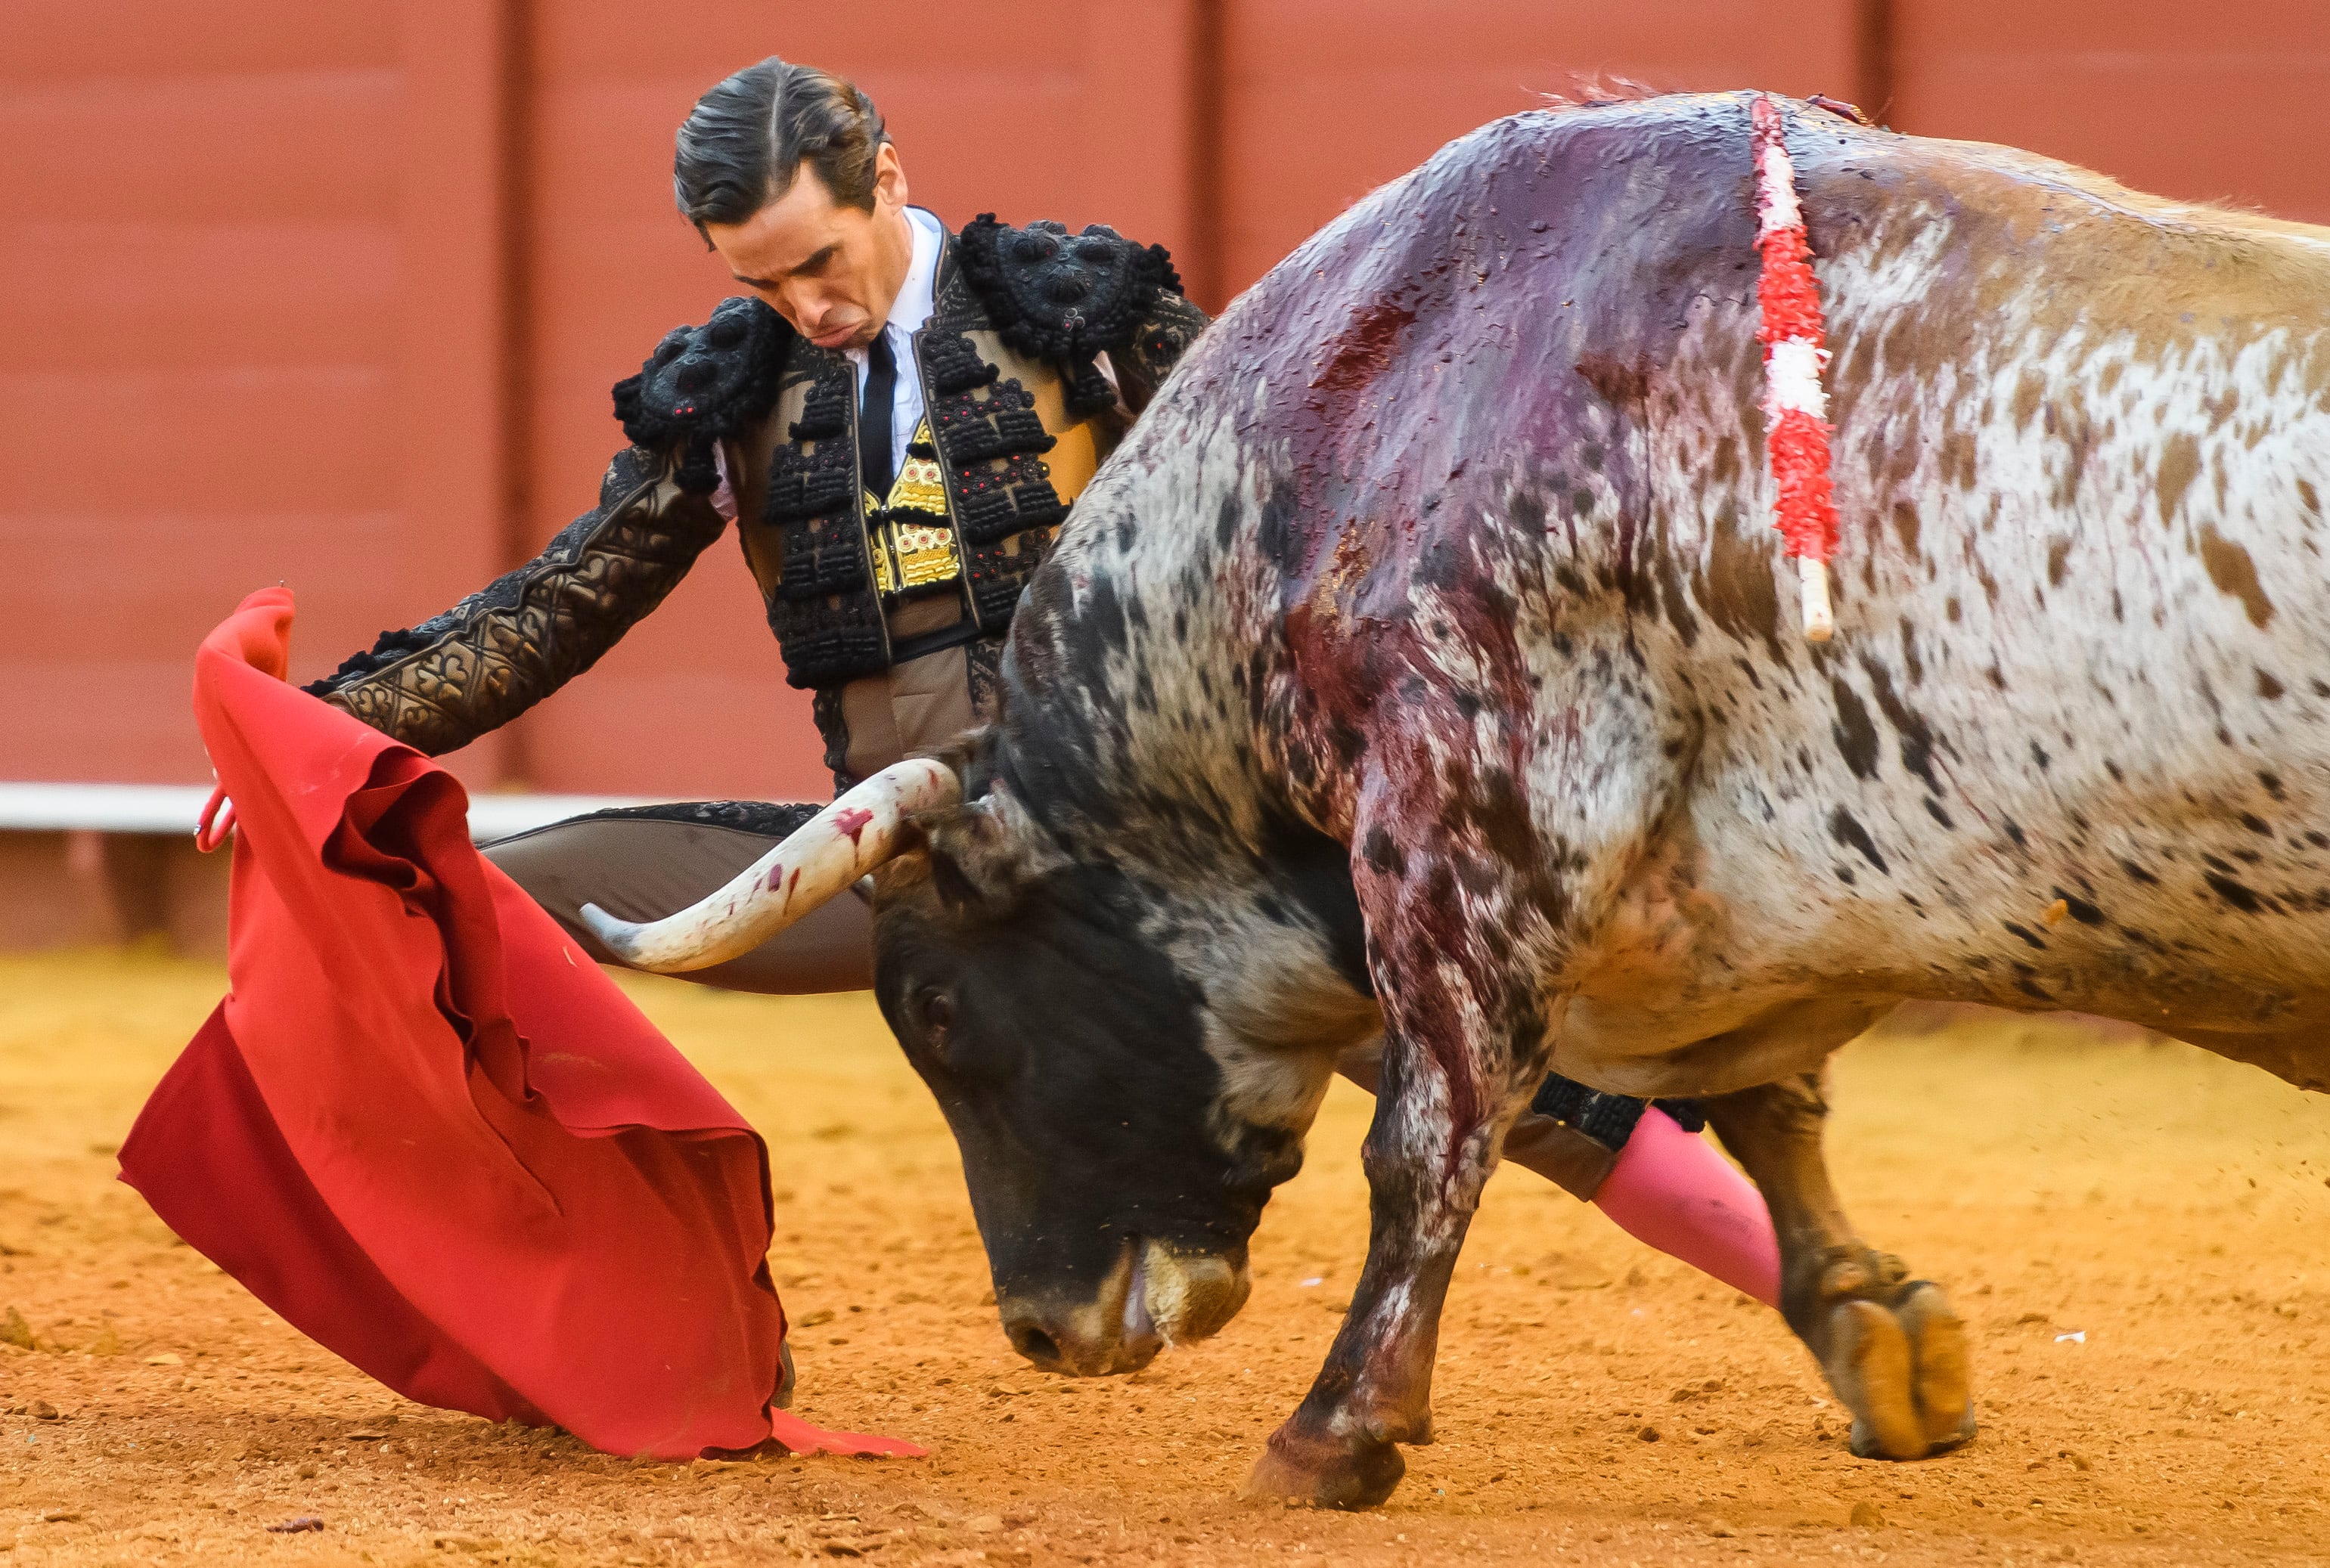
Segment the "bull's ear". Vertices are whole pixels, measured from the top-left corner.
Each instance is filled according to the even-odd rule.
[[[1009,791],[997,786],[977,800],[919,818],[934,891],[952,907],[996,914],[1014,905],[1026,889],[1058,857],[1048,840]]]

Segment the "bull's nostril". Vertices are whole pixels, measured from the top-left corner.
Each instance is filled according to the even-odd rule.
[[[1053,1363],[1059,1359],[1058,1348],[1055,1341],[1041,1329],[1028,1327],[1013,1329],[1011,1336],[1015,1349],[1026,1358],[1042,1364]]]

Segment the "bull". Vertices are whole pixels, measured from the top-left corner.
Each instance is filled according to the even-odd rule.
[[[1891,135],[1800,103],[1785,109],[1834,345],[1837,641],[1800,640],[1765,473],[1747,99],[1719,94],[1535,112],[1490,124],[1353,207],[1233,305],[1088,492],[1017,615],[998,718],[945,759],[900,764],[696,909],[644,927],[593,917],[610,947],[648,968],[690,968],[750,946],[807,904],[875,870],[880,1007],[957,1135],[1007,1333],[1031,1361],[1071,1374],[1118,1373],[1222,1327],[1246,1298],[1247,1241],[1271,1189],[1293,1173],[1338,1051],[1380,1030],[1384,1078],[1364,1154],[1373,1218],[1367,1265],[1318,1380],[1257,1460],[1252,1490],[1354,1507],[1383,1500],[1432,1428],[1429,1387],[1444,1294],[1505,1129],[1549,1069],[1632,1096],[1692,1096],[1768,1199],[1784,1245],[1784,1312],[1852,1414],[1856,1452],[1913,1459],[1973,1431],[1965,1333],[1945,1294],[1860,1238],[1830,1186],[1822,1151],[1823,1059],[1904,999],[2083,1011],[2145,1025],[2319,1090],[2330,1063],[2330,231],[2155,199],[2022,152]]]

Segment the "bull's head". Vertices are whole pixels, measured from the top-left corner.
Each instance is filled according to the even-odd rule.
[[[725,888],[665,921],[631,926],[587,905],[582,915],[607,947],[633,966],[670,972],[702,968],[748,950],[865,874],[876,877],[877,997],[884,1014],[955,1132],[1006,1334],[1023,1356],[1054,1370],[1085,1375],[1138,1370],[1166,1344],[1210,1336],[1236,1314],[1248,1294],[1247,1243],[1271,1188],[1293,1174],[1325,1068],[1314,1052],[1261,1114],[1245,1114],[1224,1092],[1222,1067],[1207,1047],[1205,1001],[1151,932],[1158,901],[1122,871],[1069,861],[999,791],[964,804],[956,773],[938,761],[902,762],[848,793]]]

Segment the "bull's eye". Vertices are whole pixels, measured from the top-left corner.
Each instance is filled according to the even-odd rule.
[[[931,1049],[935,1053],[943,1054],[955,1018],[955,1009],[952,999],[943,991],[931,987],[922,992],[918,999],[918,1008],[922,1031]]]

